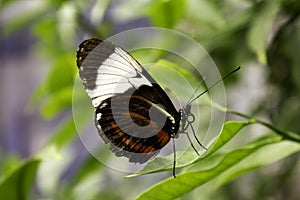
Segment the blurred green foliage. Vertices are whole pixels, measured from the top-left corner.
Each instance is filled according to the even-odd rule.
[[[77,72],[75,60],[75,50],[82,39],[90,36],[104,38],[118,32],[118,27],[125,27],[133,21],[140,19],[144,20],[145,26],[163,27],[179,31],[191,37],[203,45],[210,54],[223,74],[231,70],[235,66],[241,65],[245,69],[257,65],[265,71],[264,82],[272,91],[253,107],[248,109],[251,115],[262,116],[270,120],[272,124],[267,124],[253,117],[233,111],[223,110],[244,117],[246,121],[225,123],[219,137],[201,157],[190,161],[187,155],[182,156],[177,167],[183,169],[176,179],[170,178],[158,183],[162,178],[154,175],[123,180],[120,174],[116,179],[94,157],[89,157],[72,173],[71,178],[62,181],[63,172],[72,164],[70,160],[64,159],[65,153],[77,138],[76,127],[71,114],[64,117],[53,132],[53,136],[38,155],[33,155],[31,159],[22,161],[17,158],[14,163],[9,155],[1,162],[0,191],[0,199],[26,199],[30,198],[69,199],[131,199],[137,196],[141,199],[284,199],[296,200],[300,195],[297,186],[299,177],[300,124],[297,122],[300,117],[300,59],[299,55],[300,33],[300,2],[296,0],[226,0],[222,1],[212,0],[156,0],[152,1],[88,0],[84,1],[58,0],[28,1],[0,0],[1,22],[5,39],[28,27],[36,40],[31,53],[35,56],[43,58],[49,67],[48,76],[33,95],[29,106],[39,104],[42,117],[49,119],[60,117],[62,112],[71,110],[74,80]],[[161,158],[156,158],[148,163],[146,167],[132,176],[172,170],[172,156]],[[249,141],[242,145],[236,145],[229,150],[220,148],[241,132],[242,141]],[[250,137],[252,124],[259,124],[269,129],[259,134],[257,138]],[[159,55],[153,55],[153,59],[175,68],[181,66]],[[14,6],[21,11],[11,15],[7,14]],[[231,88],[238,84],[237,80],[239,75],[231,80]],[[82,115],[80,129],[86,125],[86,118]],[[144,185],[151,188],[144,192],[141,186],[145,181],[149,183]],[[53,167],[55,174],[47,174],[47,169]],[[277,161],[278,165],[275,170],[269,165]],[[253,181],[252,177],[255,177],[255,186],[250,185],[247,180]],[[252,187],[250,195],[243,187]],[[9,170],[5,170],[8,166],[14,166]],[[35,182],[37,189],[32,189]],[[46,181],[47,176],[52,185]],[[19,9],[27,5],[27,9]],[[247,173],[251,175],[240,176]],[[38,170],[40,175],[36,177]],[[295,182],[295,174],[298,178]],[[64,163],[60,162],[63,157]],[[294,154],[299,156],[289,156]]]

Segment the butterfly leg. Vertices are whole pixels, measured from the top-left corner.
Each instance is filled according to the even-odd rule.
[[[184,133],[187,137],[192,147],[197,154],[199,157],[200,155],[193,144],[191,139],[188,133],[189,132],[183,132],[183,135]]]
[[[193,126],[190,124],[191,129],[195,138],[197,142],[203,149],[207,150],[207,148],[203,145],[202,144],[197,137],[194,130]]]
[[[173,167],[173,177],[176,178],[176,151],[174,137],[172,138],[173,146],[173,152],[174,156]]]

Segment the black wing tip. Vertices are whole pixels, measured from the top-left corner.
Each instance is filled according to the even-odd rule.
[[[82,63],[90,52],[98,45],[102,42],[103,42],[103,40],[96,38],[90,38],[85,40],[79,45],[79,46],[76,52],[76,57],[77,67],[80,68],[82,64]]]
[[[93,38],[86,39],[80,43],[82,44],[79,45],[79,47],[88,45],[93,44],[98,44],[102,42],[103,42],[103,40],[98,38],[92,37]]]

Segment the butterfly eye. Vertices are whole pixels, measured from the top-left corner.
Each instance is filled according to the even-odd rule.
[[[188,124],[189,123],[193,123],[195,120],[195,116],[191,113],[189,113],[187,119]]]

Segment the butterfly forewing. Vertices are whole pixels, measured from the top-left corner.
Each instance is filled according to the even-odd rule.
[[[95,108],[104,100],[117,94],[123,93],[127,90],[132,87],[137,87],[142,84],[146,84],[151,85],[151,82],[143,76],[140,76],[142,69],[140,65],[133,59],[129,60],[128,55],[127,57],[126,52],[110,43],[106,41],[102,41],[94,38],[89,40],[84,41],[79,47],[77,57],[78,61],[77,62],[79,69],[80,76],[84,83],[88,95],[92,98],[92,102]]]
[[[109,42],[93,38],[81,43],[77,52],[77,62],[80,76],[83,81],[86,91],[91,98],[93,104],[96,109],[95,116],[95,120],[96,126],[100,135],[105,142],[111,144],[111,150],[118,156],[124,156],[128,157],[130,162],[134,162],[143,163],[159,152],[177,132],[179,127],[180,117],[180,113],[176,110],[168,96],[154,80],[132,56],[121,48],[116,46]]]

